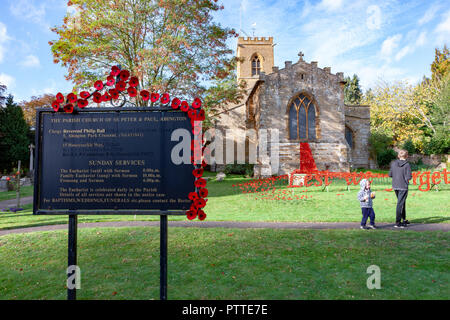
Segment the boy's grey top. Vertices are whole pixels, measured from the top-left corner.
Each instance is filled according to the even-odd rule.
[[[365,188],[367,180],[366,179],[362,179],[360,182],[360,190],[357,195],[357,197],[360,202],[361,209],[362,208],[372,208],[373,204],[372,199],[370,196],[371,192],[371,188],[367,189]],[[368,199],[366,201],[365,198],[367,195]]]
[[[408,190],[409,181],[412,177],[411,168],[407,160],[396,160],[391,163],[390,167],[389,176],[392,177],[392,188],[395,190]]]

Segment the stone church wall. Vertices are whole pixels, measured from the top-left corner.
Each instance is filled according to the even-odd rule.
[[[344,84],[343,73],[332,74],[329,67],[319,68],[316,62],[307,63],[303,59],[303,53],[299,54],[300,58],[297,64],[287,60],[283,69],[274,66],[273,38],[243,38],[238,38],[237,55],[241,60],[237,70],[238,81],[244,80],[247,84],[247,93],[242,105],[231,105],[226,107],[229,111],[220,114],[216,119],[215,127],[225,133],[229,128],[227,139],[234,140],[242,140],[242,130],[254,129],[257,133],[259,129],[279,129],[279,142],[270,147],[278,148],[280,158],[280,166],[278,170],[270,172],[270,165],[261,163],[255,165],[255,175],[280,174],[286,174],[300,167],[300,140],[290,140],[288,128],[288,108],[293,99],[300,94],[308,96],[316,106],[316,139],[308,139],[318,170],[348,171],[352,168],[369,167],[368,141],[370,132],[370,114],[368,106],[344,106]],[[251,60],[256,52],[261,62],[261,68],[259,76],[252,76],[252,69]],[[353,145],[349,146],[345,137],[346,125],[353,133]],[[211,166],[216,171],[223,170],[223,165]]]
[[[368,143],[370,135],[370,110],[369,106],[364,105],[346,106],[345,107],[345,125],[352,131],[353,141],[353,145],[350,152],[351,158],[351,164],[353,169],[362,168],[370,168],[369,157],[369,143]]]
[[[268,129],[273,128],[279,130],[280,138],[279,146],[281,167],[279,174],[284,174],[299,168],[299,140],[290,140],[288,129],[288,107],[292,99],[296,97],[300,92],[312,98],[316,108],[316,139],[309,141],[318,170],[349,171],[348,146],[345,140],[345,120],[342,85],[343,77],[342,72],[335,75],[331,74],[329,68],[321,69],[314,62],[310,64],[300,61],[294,65],[289,60],[284,68],[268,75],[262,74],[260,78],[265,82],[261,84],[260,99],[260,128]]]

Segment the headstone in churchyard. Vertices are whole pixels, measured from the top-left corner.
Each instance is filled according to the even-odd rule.
[[[20,181],[20,186],[31,186],[31,179],[27,177],[23,178],[21,178]]]
[[[2,176],[4,177],[1,177],[0,182],[0,192],[6,191],[8,190],[6,176]]]
[[[224,172],[219,172],[216,176],[216,180],[219,181],[223,181],[225,179],[226,175]]]

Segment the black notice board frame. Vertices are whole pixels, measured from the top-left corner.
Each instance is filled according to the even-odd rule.
[[[181,216],[186,214],[186,210],[155,210],[135,209],[95,210],[63,210],[59,209],[49,210],[39,209],[40,188],[41,164],[42,140],[42,130],[41,113],[54,113],[53,109],[49,108],[39,108],[36,110],[35,145],[36,147],[34,169],[34,189],[33,210],[33,214],[38,215],[81,215],[139,215],[170,215]],[[109,113],[132,112],[171,112],[185,114],[180,110],[175,110],[170,107],[155,105],[151,108],[125,107],[117,107],[88,108],[76,111],[73,113]]]

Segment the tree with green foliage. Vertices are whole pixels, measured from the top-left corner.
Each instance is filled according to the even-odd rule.
[[[360,104],[361,99],[363,95],[360,87],[358,75],[354,74],[352,78],[348,77],[345,78],[346,83],[344,89],[344,103],[347,104]]]
[[[450,123],[450,72],[442,80],[440,83],[438,93],[433,100],[434,104],[430,111],[430,118],[433,123],[437,126],[442,126],[448,128]]]
[[[435,131],[425,146],[425,153],[430,154],[446,154],[450,153],[450,130],[449,126],[450,122],[450,73],[447,74],[440,82],[439,92],[434,99],[432,107],[430,110],[430,118],[434,125]]]
[[[369,139],[369,149],[370,155],[372,159],[376,159],[378,166],[382,168],[388,167],[391,161],[395,159],[396,154],[392,147],[393,147],[393,137],[388,134],[382,130],[375,129],[371,131]]]
[[[425,145],[424,149],[424,153],[429,155],[432,154],[449,154],[450,152],[450,132],[448,128],[440,127],[439,126],[435,133]]]
[[[416,153],[416,148],[412,140],[412,139],[408,138],[403,144],[402,149],[407,150],[409,154],[413,154]]]
[[[112,66],[119,65],[138,77],[140,87],[161,93],[165,92],[188,99],[198,97],[211,103],[224,104],[229,101],[234,101],[242,90],[236,82],[225,81],[232,78],[232,72],[236,67],[237,60],[227,46],[227,39],[238,36],[233,29],[224,28],[213,20],[213,15],[224,7],[216,4],[216,0],[122,0],[108,1],[86,0],[72,0],[67,3],[75,9],[75,14],[67,13],[63,25],[52,29],[58,36],[57,40],[49,42],[55,61],[68,69],[67,79],[74,81],[75,89],[90,87],[95,80],[104,78]]]
[[[441,81],[447,74],[449,74],[450,68],[450,52],[446,45],[445,44],[442,50],[442,51],[436,47],[435,52],[435,59],[431,65],[432,79],[433,80]]]
[[[28,138],[29,128],[24,118],[23,110],[15,103],[12,95],[8,95],[5,106],[0,108],[0,170],[2,171],[6,170],[9,171],[16,167],[19,159],[24,164],[28,162],[29,150],[28,148],[29,144],[29,136]]]
[[[437,47],[435,50],[435,59],[431,65],[431,70],[432,74],[431,79],[425,78],[415,89],[415,95],[414,100],[416,105],[423,105],[427,111],[423,116],[430,125],[422,128],[423,134],[423,151],[427,154],[436,154],[449,153],[450,145],[450,133],[449,129],[450,115],[450,54],[448,49],[445,45],[441,52]]]
[[[427,153],[448,153],[450,140],[449,124],[450,120],[450,74],[449,51],[445,45],[443,50],[436,49],[435,59],[431,66],[432,75],[431,79],[424,77],[419,85],[413,86],[405,82],[385,83],[380,83],[372,90],[367,91],[363,98],[363,103],[370,105],[372,129],[387,136],[391,136],[393,144],[399,146],[406,144],[409,149]],[[380,152],[384,152],[381,147]]]
[[[415,88],[404,82],[400,82],[390,83],[384,82],[379,84],[371,91],[371,95],[364,95],[363,103],[370,105],[371,129],[392,137],[394,145],[398,145],[411,138],[415,145],[420,145],[422,134],[421,128],[430,125],[428,117],[424,117],[428,112],[426,105],[420,104],[416,104],[414,99]]]
[[[6,100],[6,96],[4,95],[6,92],[7,87],[4,85],[0,84],[0,106],[1,108]]]

